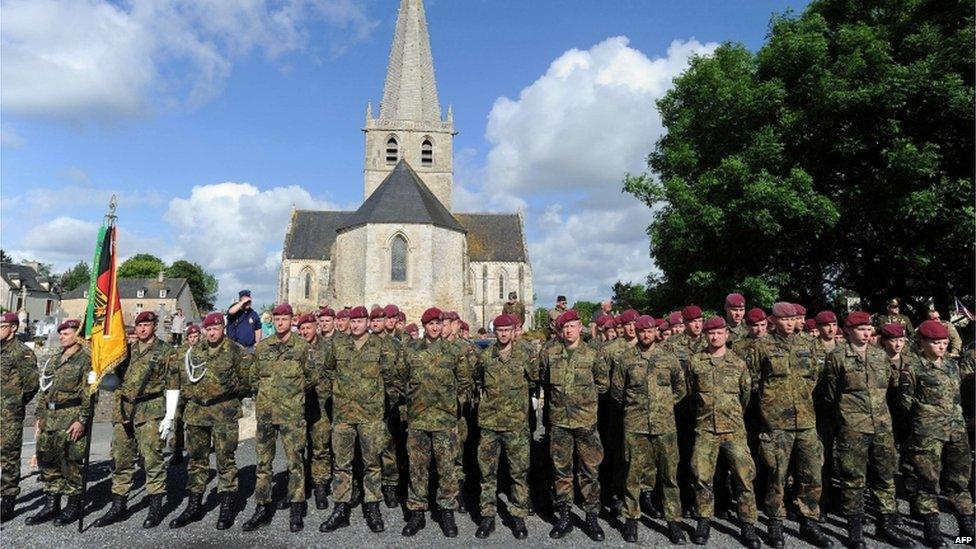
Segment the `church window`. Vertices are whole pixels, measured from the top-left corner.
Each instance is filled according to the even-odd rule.
[[[504,289],[505,287],[504,273],[499,273],[498,278],[498,299],[505,299]]]
[[[421,165],[427,167],[433,166],[433,146],[431,140],[428,138],[423,141],[421,149]]]
[[[393,239],[391,245],[391,281],[396,282],[406,282],[407,278],[407,241],[403,236],[398,234]]]
[[[304,274],[304,279],[303,295],[306,300],[311,299],[312,289],[312,275],[309,271]]]
[[[399,159],[399,147],[396,138],[391,136],[388,140],[386,144],[386,162],[388,165],[392,165],[396,164]]]

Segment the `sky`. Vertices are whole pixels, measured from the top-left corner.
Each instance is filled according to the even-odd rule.
[[[292,208],[355,209],[363,200],[363,126],[367,101],[378,110],[398,5],[396,0],[139,0],[0,0],[0,246],[17,260],[30,259],[52,264],[56,273],[91,257],[97,230],[111,194],[119,196],[120,256],[151,252],[168,262],[183,258],[200,264],[220,280],[219,305],[231,302],[241,288],[251,289],[258,305],[273,302],[283,239]],[[572,301],[609,298],[614,281],[642,282],[653,267],[646,230],[653,212],[620,189],[624,174],[646,171],[646,157],[665,130],[653,103],[665,94],[693,55],[707,55],[726,40],[758,50],[766,36],[771,14],[803,10],[804,1],[496,0],[425,0],[441,108],[452,106],[459,135],[455,139],[455,211],[524,211],[537,305],[546,306],[562,293]]]

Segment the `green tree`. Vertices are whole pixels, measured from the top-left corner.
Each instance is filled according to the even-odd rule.
[[[165,271],[166,267],[163,261],[157,257],[150,254],[137,254],[125,260],[118,268],[117,275],[120,278],[156,278],[161,271]]]
[[[740,45],[724,44],[709,58],[696,58],[658,105],[667,133],[648,156],[650,174],[625,177],[624,189],[656,209],[650,226],[651,254],[663,275],[650,279],[644,295],[662,307],[675,307],[688,301],[715,306],[730,291],[742,291],[752,303],[767,305],[777,299],[800,300],[815,307],[828,306],[839,293],[854,292],[876,311],[887,296],[900,295],[917,314],[930,296],[941,306],[953,295],[972,298],[975,245],[972,235],[974,226],[973,108],[974,36],[973,1],[906,0],[901,2],[826,0],[812,3],[801,15],[774,16],[766,44],[755,55]]]
[[[599,303],[586,301],[576,301],[571,308],[576,310],[579,313],[582,324],[585,327],[589,325],[594,314],[599,308]]]
[[[90,284],[91,272],[89,264],[83,261],[79,261],[75,266],[62,273],[59,278],[59,284],[63,292],[72,290],[81,286]]]
[[[186,278],[198,308],[203,313],[213,310],[218,290],[218,281],[212,274],[206,271],[198,264],[184,260],[177,260],[166,269],[166,276],[170,278]]]

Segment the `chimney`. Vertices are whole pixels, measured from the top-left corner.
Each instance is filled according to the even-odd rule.
[[[160,270],[157,277],[157,281],[161,283],[163,282],[165,278],[164,271],[162,270]]]

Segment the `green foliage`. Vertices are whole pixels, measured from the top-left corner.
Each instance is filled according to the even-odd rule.
[[[537,329],[541,329],[546,330],[549,324],[549,320],[548,316],[549,310],[541,307],[534,310],[534,325]]]
[[[588,326],[592,319],[594,314],[599,308],[599,303],[586,301],[576,301],[571,308],[576,310],[579,313],[581,320],[583,326]]]
[[[90,265],[84,261],[80,261],[75,266],[62,273],[59,278],[59,284],[63,292],[67,292],[81,286],[87,286],[91,278],[91,272]]]
[[[751,303],[767,306],[777,299],[799,300],[815,308],[830,305],[839,294],[854,292],[876,311],[890,295],[902,296],[916,313],[931,295],[940,306],[953,295],[972,299],[975,243],[972,237],[976,215],[974,208],[973,125],[974,24],[972,0],[951,4],[936,0],[889,2],[816,1],[800,15],[774,16],[767,42],[755,55],[737,44],[724,44],[710,58],[696,58],[658,105],[667,132],[647,158],[651,174],[626,176],[623,189],[656,209],[649,231],[652,256],[663,275],[649,278],[647,286],[615,285],[616,300],[643,303],[658,311],[689,302],[717,306],[728,292],[741,291]]]
[[[184,260],[178,260],[167,268],[165,273],[168,278],[186,278],[198,308],[202,315],[214,309],[218,289],[218,281],[211,273],[207,272],[198,264]]]
[[[117,274],[119,278],[156,278],[161,271],[165,271],[166,266],[162,260],[150,254],[136,254],[123,262],[118,268]]]

